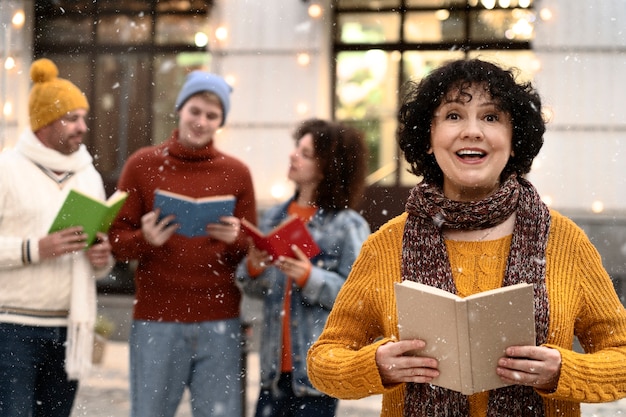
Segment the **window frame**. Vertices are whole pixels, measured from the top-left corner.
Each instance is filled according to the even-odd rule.
[[[190,43],[181,42],[163,43],[158,41],[157,25],[161,18],[181,17],[190,21],[200,18],[209,18],[214,6],[214,0],[193,0],[186,2],[188,8],[182,11],[178,6],[183,2],[156,0],[126,0],[101,2],[73,0],[60,1],[45,0],[35,2],[34,9],[33,59],[44,57],[52,58],[59,68],[59,76],[69,79],[84,91],[92,108],[90,112],[89,130],[83,141],[98,158],[97,168],[103,176],[108,193],[112,192],[126,158],[137,149],[166,139],[174,125],[174,117],[168,117],[166,121],[161,121],[164,111],[160,103],[161,90],[171,89],[171,85],[157,86],[159,79],[154,67],[161,57],[179,56],[184,53],[210,54],[207,46],[200,47]],[[142,42],[99,39],[98,23],[105,23],[112,17],[125,17],[129,20],[150,19],[151,26]],[[126,80],[118,80],[118,86],[106,86],[111,93],[107,99],[114,97],[113,109],[119,111],[105,112],[95,108],[103,102],[101,82],[113,82],[105,77],[111,74],[101,67],[103,62],[111,59],[121,64],[117,72],[128,78],[124,68],[135,67],[134,75],[141,76],[140,87],[128,90],[134,93],[133,97],[120,97],[120,86],[127,85]],[[50,34],[54,30],[61,30],[76,23],[81,23],[85,32],[89,31],[90,38],[75,35],[65,36],[63,42],[57,44],[56,39],[64,34]],[[178,75],[176,81],[182,82],[183,75]],[[175,112],[167,108],[168,116]],[[55,20],[62,23],[57,28]],[[135,109],[129,108],[134,103]],[[136,111],[140,106],[141,112]]]
[[[479,12],[499,11],[519,8],[534,11],[535,3],[531,1],[529,7],[502,7],[496,4],[494,8],[488,9],[477,0],[455,1],[448,2],[442,0],[440,6],[429,0],[427,5],[419,6],[415,0],[397,0],[394,6],[390,0],[385,1],[386,7],[374,7],[372,2],[363,1],[363,6],[341,6],[348,1],[331,0],[332,22],[331,45],[331,110],[334,118],[338,119],[338,61],[341,54],[347,52],[364,52],[375,50],[398,54],[397,73],[391,74],[398,86],[402,86],[407,80],[405,72],[405,53],[424,52],[449,51],[455,54],[461,53],[466,58],[474,56],[481,51],[489,52],[500,51],[532,51],[532,40],[500,39],[496,41],[482,41],[472,39],[472,14]],[[464,24],[464,37],[455,41],[427,42],[406,41],[405,36],[405,27],[407,15],[417,12],[435,12],[443,9],[463,14]],[[339,36],[341,17],[346,14],[365,14],[376,13],[396,14],[400,15],[397,42],[363,43],[343,43]],[[386,178],[385,186],[400,187],[415,181],[414,177],[407,175],[400,149],[396,145],[395,154],[392,159],[395,164],[391,181],[388,175],[392,170],[382,161],[374,161],[369,171],[373,171],[368,179],[368,185],[376,185],[382,178]],[[370,146],[376,147],[389,138],[383,137],[373,138],[369,137]],[[361,126],[367,125],[367,121],[339,119],[345,122]],[[378,150],[374,149],[373,155],[377,155]]]

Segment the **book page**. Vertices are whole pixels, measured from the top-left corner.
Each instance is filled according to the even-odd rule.
[[[431,384],[461,392],[466,395],[505,386],[496,373],[497,360],[504,355],[506,347],[514,345],[535,345],[534,311],[533,304],[533,286],[529,284],[519,284],[480,293],[464,298],[437,288],[410,281],[395,284],[400,340],[419,339],[426,341],[426,347],[417,354],[432,357],[439,361],[440,374]]]
[[[168,197],[177,200],[182,200],[186,202],[197,204],[214,201],[219,201],[217,202],[235,200],[235,196],[231,194],[223,195],[210,196],[195,198],[189,196],[166,190],[156,189],[155,194]]]
[[[110,208],[111,207],[117,204],[121,201],[126,199],[128,195],[128,193],[124,191],[118,190],[116,190],[106,201],[106,206],[107,204]]]
[[[499,290],[476,294],[466,298],[469,325],[471,329],[470,334],[470,342],[472,370],[472,384],[475,391],[489,390],[505,386],[496,373],[498,359],[503,356],[507,347],[515,345],[535,345],[535,329],[533,299],[534,295],[533,286],[529,284],[518,284],[513,286],[504,287]]]
[[[457,300],[461,300],[460,297],[440,289],[409,281],[395,284],[396,299],[398,312],[399,335],[401,340],[414,339],[420,339],[426,341],[426,347],[418,352],[419,356],[435,357],[439,362],[440,376],[434,379],[432,384],[455,390],[461,391],[462,383],[460,379],[460,357],[457,332]]]

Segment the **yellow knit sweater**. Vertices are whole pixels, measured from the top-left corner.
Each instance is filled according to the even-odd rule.
[[[538,391],[544,400],[545,415],[549,417],[580,416],[579,402],[609,402],[626,396],[626,311],[618,299],[598,253],[581,229],[570,220],[553,210],[546,254],[546,283],[550,306],[550,320],[547,346],[558,349],[562,356],[562,367],[557,389],[550,393]],[[342,399],[356,399],[383,393],[381,417],[403,417],[404,385],[383,386],[375,362],[375,352],[378,346],[398,338],[396,306],[392,284],[401,281],[401,247],[406,214],[402,214],[384,225],[365,242],[349,276],[338,296],[324,331],[308,353],[308,374],[315,387],[332,396]],[[510,242],[509,237],[493,241],[471,243],[446,241],[453,273],[460,296],[501,286]],[[471,396],[471,417],[484,416],[486,411],[486,394]],[[585,350],[585,354],[572,351],[575,334]]]

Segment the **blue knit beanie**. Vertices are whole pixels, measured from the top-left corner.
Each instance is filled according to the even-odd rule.
[[[177,98],[175,106],[176,111],[179,111],[190,97],[198,93],[206,91],[210,92],[218,96],[222,104],[223,116],[221,126],[223,126],[230,108],[230,94],[232,88],[222,77],[203,71],[197,70],[188,74],[185,82]]]

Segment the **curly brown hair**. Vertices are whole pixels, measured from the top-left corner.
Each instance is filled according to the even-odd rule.
[[[313,118],[300,122],[293,135],[297,143],[305,134],[312,134],[314,155],[323,178],[317,188],[316,193],[316,205],[320,208],[330,210],[341,210],[347,208],[355,209],[359,204],[363,194],[367,169],[368,150],[363,132],[355,128],[342,123]]]
[[[510,114],[513,128],[512,143],[513,154],[501,174],[501,181],[514,172],[521,176],[529,172],[533,161],[542,147],[545,124],[541,111],[541,99],[531,83],[518,83],[512,70],[507,70],[488,62],[477,59],[452,61],[434,70],[418,83],[410,81],[405,84],[405,90],[398,115],[397,139],[407,161],[410,165],[409,172],[422,177],[427,181],[442,185],[443,174],[433,155],[427,152],[431,144],[431,123],[436,109],[449,94],[460,94],[472,100],[466,90],[474,85],[483,86],[502,111]]]

